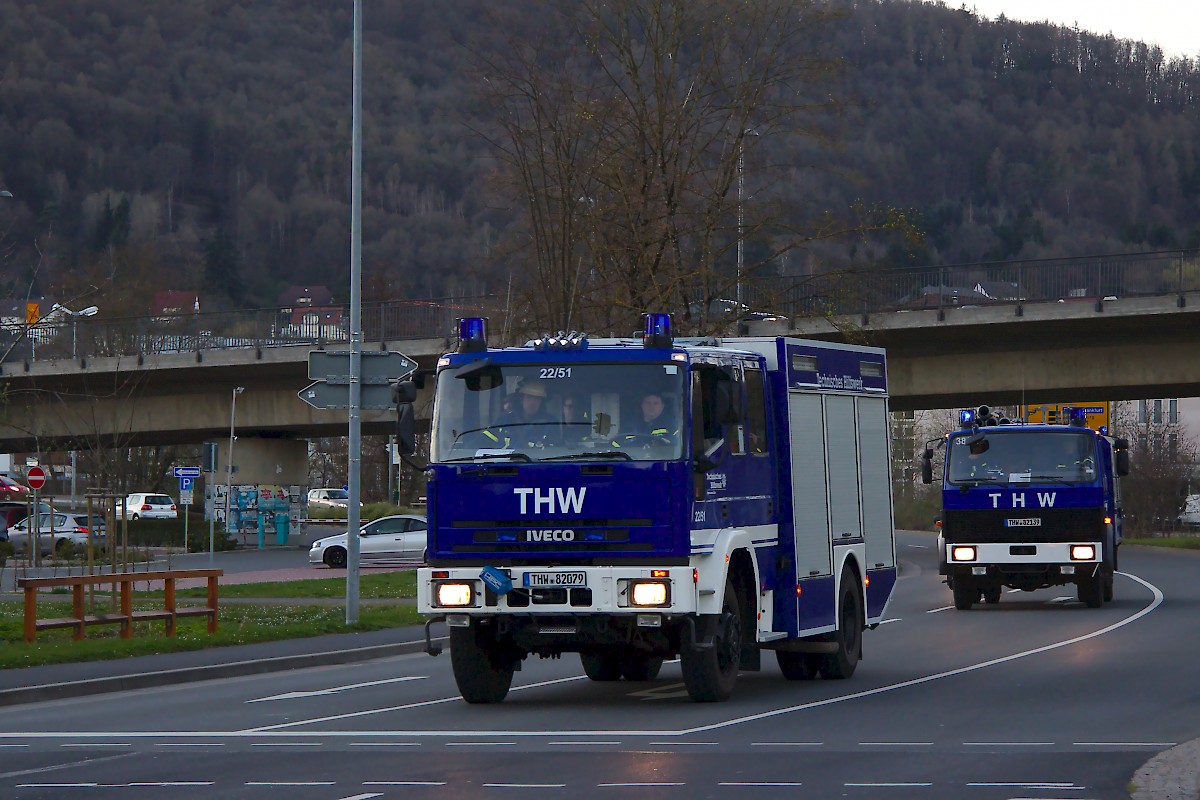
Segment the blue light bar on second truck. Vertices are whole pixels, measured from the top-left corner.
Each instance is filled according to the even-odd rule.
[[[965,409],[960,411],[959,417],[960,423],[964,426],[971,425],[975,420],[976,413],[974,409]]]
[[[647,313],[644,317],[643,345],[647,347],[665,348],[673,346],[673,338],[671,318],[670,313]]]
[[[458,331],[459,341],[458,350],[461,353],[478,352],[487,349],[486,332],[486,326],[487,318],[466,317],[458,319]]]

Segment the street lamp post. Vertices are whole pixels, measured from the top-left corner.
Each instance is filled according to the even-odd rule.
[[[90,317],[98,314],[98,307],[94,305],[77,311],[73,311],[66,307],[56,303],[52,309],[60,311],[72,318],[72,359],[76,358],[77,352],[77,323],[79,317]]]
[[[235,436],[236,404],[237,396],[244,391],[244,387],[238,386],[232,390],[231,407],[231,419],[227,466],[226,524],[226,534],[230,535],[230,528],[233,511],[232,481],[233,465],[233,455]]]

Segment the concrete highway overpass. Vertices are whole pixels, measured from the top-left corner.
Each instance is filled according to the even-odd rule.
[[[749,331],[754,334],[777,333],[887,347],[893,411],[1026,402],[1200,396],[1200,292],[1191,295],[1127,298],[1094,303],[1036,303],[890,312],[854,317],[797,319],[787,327],[763,323]],[[167,354],[9,363],[0,366],[0,453],[92,447],[192,443],[229,438],[232,387],[245,386],[236,408],[238,437],[283,442],[344,434],[347,423],[346,411],[316,411],[296,397],[306,384],[309,346],[217,350]],[[443,337],[367,343],[363,348],[401,350],[427,369],[452,343]],[[391,433],[393,412],[367,411],[363,413],[363,434]]]

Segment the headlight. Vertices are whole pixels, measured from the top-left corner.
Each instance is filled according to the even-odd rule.
[[[472,605],[474,597],[474,589],[470,583],[443,582],[437,585],[436,590],[437,605],[443,607],[463,607]]]
[[[955,546],[951,548],[951,560],[958,562],[966,562],[976,560],[976,548],[971,546]]]
[[[1096,552],[1094,545],[1073,545],[1071,548],[1071,557],[1073,560],[1088,561],[1094,560]]]
[[[668,604],[669,594],[668,583],[660,581],[646,581],[635,583],[632,588],[631,601],[633,606],[664,606]]]

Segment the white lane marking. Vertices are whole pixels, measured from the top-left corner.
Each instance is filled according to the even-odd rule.
[[[720,786],[743,787],[801,787],[803,784],[799,782],[767,782],[721,782],[717,784]]]
[[[515,745],[515,742],[446,742],[445,746],[449,747],[456,746],[472,746],[477,747],[500,746],[511,746]]]
[[[1018,593],[1022,591],[1024,591],[1020,589],[1009,589],[1007,593]]]
[[[18,784],[16,788],[96,788],[100,785],[96,783],[36,783],[32,784]]]
[[[290,747],[294,746],[299,747],[321,746],[321,742],[255,742],[250,746],[275,747]]]
[[[823,746],[824,742],[753,742],[751,746],[793,747],[818,747]]]
[[[963,746],[998,747],[1024,747],[1047,746],[1053,746],[1055,742],[962,742]]]
[[[324,689],[307,691],[295,691],[277,695],[247,700],[243,703],[254,703],[332,695],[355,689],[408,681],[424,680],[428,676],[408,676],[332,687]]]
[[[966,785],[972,787],[1005,788],[1022,788],[1047,790],[1068,789],[1082,789],[1086,787],[1078,786],[1072,782],[971,782]]]
[[[1103,747],[1107,746],[1118,747],[1162,747],[1167,748],[1176,746],[1177,742],[1074,742],[1073,746],[1090,746]]]
[[[891,619],[882,620],[876,624],[881,625],[902,621],[900,618],[889,618]]]
[[[922,545],[910,544],[905,546],[910,548],[923,549],[927,549],[930,547],[927,545]]]
[[[615,741],[551,741],[547,745],[570,746],[614,746],[622,744],[622,742],[613,740]]]
[[[169,742],[165,743],[154,743],[158,747],[217,747],[226,746],[226,742]]]
[[[926,611],[927,614],[931,614],[953,609],[955,606],[947,606],[943,607],[934,609]]]
[[[483,788],[522,788],[526,789],[549,788],[564,788],[566,784],[536,784],[514,783],[484,783]]]
[[[693,742],[683,741],[661,742],[652,742],[647,743],[652,746],[662,745],[663,746],[717,746],[719,742]]]
[[[606,783],[596,784],[600,788],[642,787],[662,787],[683,786],[687,784],[683,782],[630,782],[628,783]]]
[[[461,700],[461,694],[460,695],[428,701],[424,701],[386,708],[367,710],[323,717],[249,729],[239,732],[248,734],[261,733],[297,726],[390,712],[453,702]],[[586,676],[571,677],[540,682],[511,688],[510,692],[564,683],[586,680]],[[459,732],[446,731],[445,735],[460,735]]]
[[[68,748],[76,747],[80,748],[109,747],[131,747],[133,743],[123,742],[102,743],[96,742],[90,742],[86,743],[63,743],[59,747]]]
[[[928,787],[932,786],[932,783],[922,782],[873,782],[871,783],[844,783],[844,787],[863,788],[901,788]]]
[[[685,684],[681,683],[672,683],[627,693],[631,697],[638,697],[644,700],[657,700],[672,699],[687,696],[687,690]]]
[[[215,785],[215,781],[168,781],[166,782],[133,782],[125,785],[129,787],[178,787],[201,786],[210,786]]]
[[[370,799],[383,796],[382,793],[377,792],[373,793],[362,793],[340,799],[342,800],[372,800]]]
[[[349,746],[376,747],[398,747],[421,746],[421,743],[417,742],[351,742]]]
[[[1046,600],[1047,604],[1059,603],[1063,603],[1076,601],[1076,597],[1066,596],[1059,596],[1047,601]]]
[[[59,739],[148,738],[222,738],[239,739],[277,736],[300,738],[342,738],[419,737],[500,736],[530,738],[581,736],[671,737],[697,734],[896,691],[980,670],[1070,646],[1105,635],[1137,621],[1156,610],[1164,602],[1164,594],[1155,586],[1134,574],[1117,572],[1149,589],[1153,597],[1151,603],[1127,617],[1090,633],[1020,652],[957,668],[867,690],[846,694],[808,703],[780,708],[688,729],[670,730],[630,730],[456,731],[447,730],[363,731],[335,730],[278,732],[274,729],[456,701],[459,696],[409,705],[306,720],[254,729],[234,731],[149,731],[135,732],[89,731],[85,732],[39,731],[0,732],[0,739],[45,740]],[[512,691],[584,680],[585,675],[514,687]]]
[[[441,781],[398,781],[364,781],[362,786],[445,786],[447,782]]]
[[[243,785],[248,786],[271,787],[295,787],[318,786],[332,786],[336,785],[336,781],[315,782],[287,782],[279,781],[275,782],[263,781],[248,781]]]
[[[860,742],[859,746],[917,746],[921,747],[928,746],[932,746],[933,742]]]
[[[5,748],[13,748],[28,747],[31,745],[25,744],[20,744],[14,743],[12,744],[0,744],[0,747]]]

